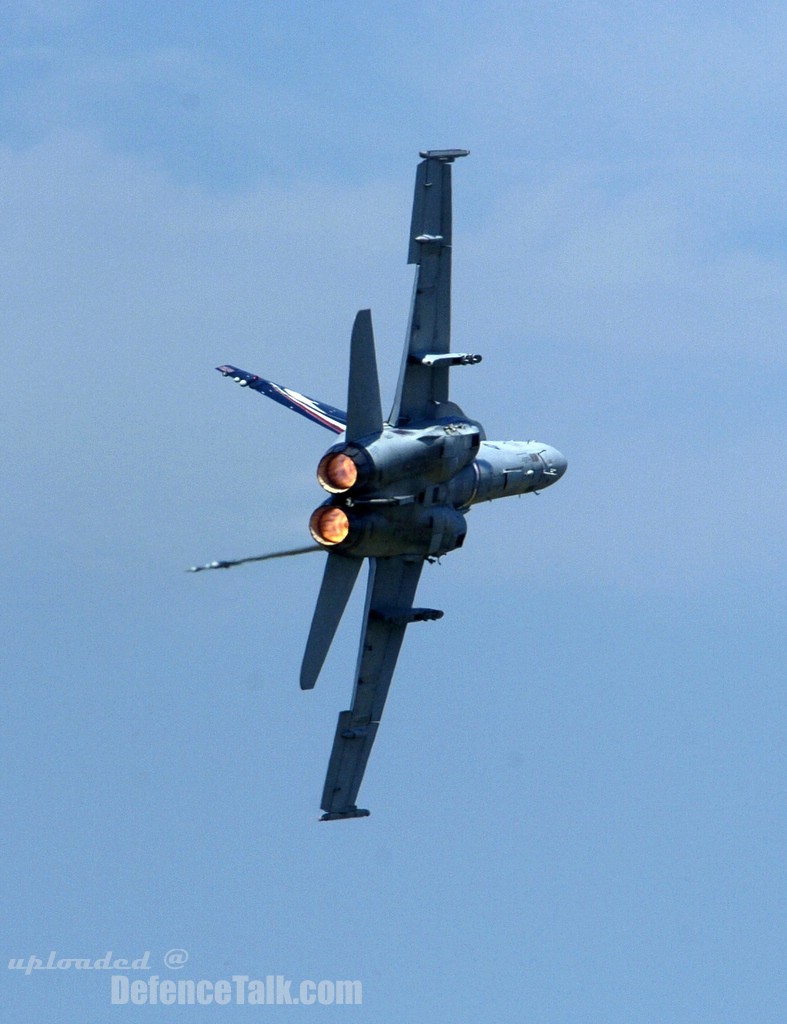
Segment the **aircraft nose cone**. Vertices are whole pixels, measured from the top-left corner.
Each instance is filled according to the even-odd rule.
[[[544,453],[542,457],[547,467],[547,475],[551,478],[549,482],[553,483],[560,479],[564,474],[567,468],[567,460],[563,454],[550,446]]]

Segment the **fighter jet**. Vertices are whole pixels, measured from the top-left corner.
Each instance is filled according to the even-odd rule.
[[[352,329],[347,412],[227,364],[217,368],[223,375],[274,400],[340,436],[319,461],[316,478],[328,496],[310,516],[309,529],[317,550],[324,549],[327,559],[300,673],[300,688],[310,691],[315,685],[364,560],[368,560],[368,582],[351,706],[339,715],[321,802],[324,821],[368,816],[356,802],[407,625],[440,618],[444,612],[413,605],[423,566],[462,546],[467,532],[466,513],[475,503],[541,490],[557,482],[566,470],[566,458],[552,446],[534,441],[488,441],[480,423],[468,417],[449,397],[450,368],[476,365],[482,358],[476,353],[451,352],[450,321],[452,234],[451,174],[454,161],[469,154],[463,149],[421,151],[416,177],[407,261],[416,267],[408,332],[392,411],[383,418],[370,310],[359,310]],[[192,568],[224,568],[270,555]]]

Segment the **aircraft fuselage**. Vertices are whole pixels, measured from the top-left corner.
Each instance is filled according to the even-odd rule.
[[[312,536],[321,546],[350,557],[438,557],[462,545],[466,532],[464,513],[474,504],[507,496],[541,490],[557,481],[566,470],[566,459],[555,448],[535,441],[481,441],[482,430],[476,421],[451,419],[419,428],[394,428],[386,423],[379,434],[332,446],[319,462],[317,478],[331,497],[313,513],[309,523]]]

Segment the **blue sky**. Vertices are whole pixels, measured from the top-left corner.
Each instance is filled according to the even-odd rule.
[[[292,3],[170,5],[8,0],[0,17],[0,206],[5,499],[3,957],[150,955],[160,974],[167,949],[187,949],[189,977],[266,976],[363,981],[363,1007],[264,1007],[266,1019],[644,1024],[783,1022],[785,1010],[785,552],[784,395],[787,252],[784,200],[787,19],[780,4]],[[301,694],[296,678],[321,571],[321,556],[189,577],[185,565],[303,544],[309,513],[322,499],[313,471],[331,435],[224,381],[212,368],[226,360],[343,406],[350,327],[357,308],[372,307],[384,390],[392,398],[412,285],[405,245],[418,149],[469,147],[454,173],[454,338],[457,349],[484,353],[482,365],[453,374],[454,398],[496,438],[542,438],[568,455],[569,473],[552,491],[472,510],[465,548],[424,573],[419,599],[446,617],[409,631],[361,797],[370,819],[318,825],[318,804],[336,718],[350,694],[362,595],[355,596],[316,691]],[[109,978],[98,974],[4,970],[4,1020],[167,1020],[178,1010],[109,1005]],[[202,1007],[194,1019],[251,1019],[251,1007]]]

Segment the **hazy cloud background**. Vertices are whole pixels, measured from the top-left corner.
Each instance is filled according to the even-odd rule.
[[[781,5],[404,3],[134,5],[9,2],[0,16],[0,202],[5,504],[5,954],[124,955],[188,948],[191,977],[274,974],[363,980],[364,1007],[311,1010],[326,1019],[592,1021],[781,1021],[784,1015],[785,483],[785,15]],[[317,807],[337,713],[349,698],[360,608],[357,594],[317,691],[301,695],[296,676],[321,570],[321,556],[199,577],[183,575],[186,564],[300,544],[321,494],[312,474],[330,435],[226,383],[212,368],[226,360],[342,406],[350,326],[357,307],[372,306],[386,401],[393,396],[413,274],[404,261],[417,150],[446,145],[473,150],[455,169],[455,347],[485,354],[481,366],[452,375],[455,398],[496,437],[539,437],[567,453],[570,472],[552,492],[473,510],[466,549],[425,573],[422,602],[447,610],[442,622],[410,630],[362,795],[369,820],[318,826]],[[8,1020],[71,1020],[110,1014],[108,978],[7,973]],[[166,1020],[165,1009],[125,1007],[111,1015]],[[268,1016],[305,1017],[307,1010],[269,1008]]]

